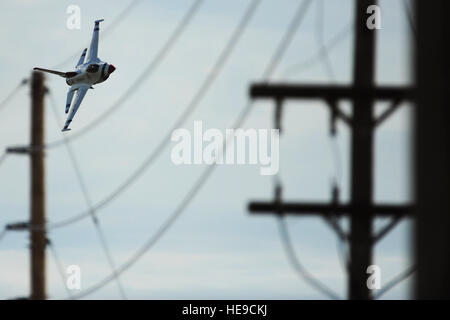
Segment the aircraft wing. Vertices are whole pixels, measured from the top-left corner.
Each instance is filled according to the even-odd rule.
[[[90,46],[87,58],[87,62],[89,62],[94,61],[98,59],[98,52],[99,32],[99,23],[105,20],[103,19],[99,19],[101,20],[96,20],[95,23],[94,29]]]
[[[91,86],[86,85],[82,86],[77,89],[73,104],[70,112],[63,129],[62,130],[62,131],[66,131],[71,130],[68,128],[74,117],[86,93],[90,87]]]

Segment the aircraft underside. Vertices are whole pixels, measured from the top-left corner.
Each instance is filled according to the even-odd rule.
[[[111,64],[101,61],[98,57],[99,24],[103,19],[95,21],[94,29],[90,46],[88,51],[84,49],[75,67],[77,71],[71,71],[65,72],[41,68],[33,68],[36,70],[58,75],[66,79],[66,83],[70,86],[67,96],[65,112],[69,114],[63,129],[61,131],[66,131],[70,130],[68,127],[72,121],[88,89],[92,88],[92,85],[103,82],[108,79],[110,74],[115,71],[115,67]]]

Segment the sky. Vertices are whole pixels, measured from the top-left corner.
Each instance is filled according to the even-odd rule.
[[[274,191],[273,177],[259,175],[259,165],[223,165],[218,167],[177,221],[151,250],[120,277],[129,299],[327,299],[312,288],[292,269],[283,250],[275,216],[250,215],[246,205],[253,200],[271,200]],[[61,67],[62,72],[72,70],[91,37],[94,20],[104,18],[100,31],[99,57],[117,68],[108,80],[88,92],[66,136],[80,131],[121,97],[148,63],[152,61],[192,2],[187,0],[141,0],[103,39],[102,35],[130,1],[57,1],[5,0],[0,3],[0,39],[3,49],[0,53],[0,101],[23,79],[29,77],[33,67],[51,68],[75,54],[73,61]],[[119,186],[152,151],[168,132],[208,75],[250,1],[216,1],[206,0],[170,52],[150,75],[117,110],[94,128],[71,143],[92,203],[97,203]],[[339,122],[337,141],[341,157],[336,159],[329,135],[327,108],[321,101],[286,101],[283,116],[283,133],[280,139],[280,176],[284,199],[295,201],[329,201],[331,180],[339,178],[342,202],[349,201],[349,130]],[[173,143],[169,143],[154,164],[147,169],[131,187],[97,213],[117,266],[126,261],[165,221],[204,169],[205,165],[174,165],[169,157]],[[262,80],[262,74],[300,1],[296,0],[263,0],[224,67],[192,115],[184,120],[182,127],[192,131],[194,120],[202,120],[205,128],[229,129],[249,99],[249,84]],[[270,80],[300,83],[352,83],[353,36],[348,26],[352,24],[353,0],[324,0],[324,43],[347,28],[347,34],[329,53],[335,78],[331,80],[322,60],[301,69],[293,68],[314,56],[321,46],[317,36],[318,0],[314,0],[289,47]],[[374,203],[407,203],[410,199],[410,106],[405,104],[377,130],[375,137]],[[309,271],[344,298],[347,294],[346,275],[341,266],[336,237],[322,219],[313,217],[287,217],[288,226],[298,258]],[[380,85],[406,85],[410,83],[410,30],[402,0],[381,1],[381,29],[377,31],[376,83]],[[91,219],[85,219],[66,227],[53,230],[48,234],[64,267],[77,264],[81,269],[83,290],[107,276],[110,270]],[[64,144],[46,152],[47,221],[59,221],[84,211],[87,207],[66,148]],[[10,155],[0,165],[0,225],[27,220],[29,215],[29,161],[26,156]],[[0,242],[0,298],[24,297],[29,293],[29,238],[26,232],[8,232]],[[381,267],[382,285],[412,264],[411,221],[404,221],[375,247],[374,262]],[[23,87],[0,112],[0,151],[11,145],[23,145],[29,142],[30,106],[29,88]],[[46,141],[60,140],[67,86],[62,78],[47,74],[46,84],[57,106],[58,122],[53,114],[50,100],[46,99]],[[273,102],[255,101],[243,128],[272,128]],[[48,251],[48,297],[63,300],[67,294],[54,260]],[[409,299],[412,277],[385,294],[384,299]],[[68,5],[78,5],[81,10],[81,29],[66,28]],[[112,282],[86,299],[120,299],[116,284]],[[376,219],[375,231],[389,221]],[[376,104],[376,114],[388,105],[384,102]],[[351,113],[351,105],[343,101],[342,108]]]

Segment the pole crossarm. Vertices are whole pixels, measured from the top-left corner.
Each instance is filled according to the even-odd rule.
[[[368,87],[348,85],[303,85],[280,83],[274,83],[270,84],[264,83],[255,83],[250,86],[250,97],[253,99],[274,99],[278,100],[295,99],[322,99],[327,101],[350,100],[354,100],[360,98],[370,98],[376,100],[393,100],[400,101],[404,100],[413,101],[416,91],[414,87],[389,86]]]
[[[5,228],[8,230],[13,231],[19,231],[28,230],[30,225],[29,222],[16,222],[18,223],[13,223],[7,224]]]
[[[368,207],[348,204],[337,204],[311,203],[283,202],[284,203],[274,202],[251,202],[248,207],[249,213],[258,214],[277,214],[282,215],[286,214],[291,215],[302,215],[307,216],[312,215],[335,216],[342,216],[346,215],[351,216],[361,214],[361,212],[367,213],[368,215],[382,217],[400,217],[412,215],[413,209],[413,205],[402,205],[388,204],[372,205]]]
[[[6,148],[6,153],[15,154],[28,154],[34,151],[30,146],[11,146]]]

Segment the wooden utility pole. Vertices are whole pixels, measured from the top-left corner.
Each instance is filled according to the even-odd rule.
[[[31,79],[31,130],[30,167],[31,171],[30,196],[30,221],[32,226],[42,226],[45,222],[45,178],[44,147],[44,100],[45,90],[43,73],[39,72],[33,72]],[[46,299],[45,260],[46,237],[45,230],[33,230],[32,227],[30,231],[31,245],[31,261],[30,265],[31,269],[31,299]]]

